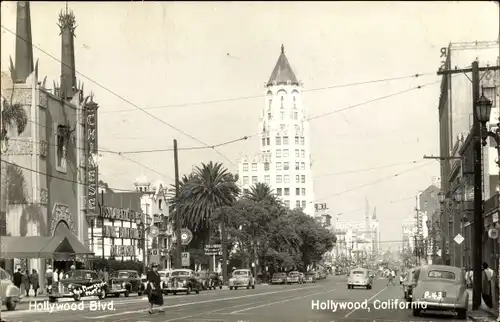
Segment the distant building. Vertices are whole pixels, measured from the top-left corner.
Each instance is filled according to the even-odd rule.
[[[258,182],[269,184],[289,208],[302,208],[309,215],[314,215],[314,204],[313,179],[311,169],[312,162],[310,152],[310,141],[309,124],[307,120],[307,110],[303,103],[303,88],[294,73],[285,54],[283,45],[279,58],[269,80],[266,84],[266,96],[265,103],[260,113],[260,119],[259,130],[261,134],[260,152],[252,156],[243,156],[239,161],[238,173],[240,178],[239,183],[243,191],[248,191],[251,186]]]

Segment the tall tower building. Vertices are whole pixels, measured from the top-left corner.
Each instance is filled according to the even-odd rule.
[[[285,54],[284,46],[282,44],[280,55],[268,81],[265,86],[265,102],[260,114],[259,130],[261,133],[260,152],[252,156],[244,156],[240,161],[238,172],[241,179],[240,184],[243,191],[249,190],[251,186],[258,182],[269,184],[277,195],[282,198],[286,206],[292,209],[301,207],[309,216],[314,214],[314,198],[312,173],[311,169],[312,163],[310,152],[310,143],[309,128],[307,120],[307,110],[303,104],[303,91],[302,84],[297,78]]]

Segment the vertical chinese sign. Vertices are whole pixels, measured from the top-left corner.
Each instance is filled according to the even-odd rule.
[[[86,150],[86,205],[87,217],[91,217],[95,218],[98,214],[98,161],[98,145],[97,140],[98,136],[97,125],[97,111],[98,105],[92,101],[85,105],[85,134],[84,138]]]

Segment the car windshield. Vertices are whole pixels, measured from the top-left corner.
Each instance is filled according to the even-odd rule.
[[[190,276],[190,272],[188,271],[173,271],[171,275],[172,277],[176,276],[185,277]]]
[[[111,274],[111,278],[127,278],[129,277],[129,273],[127,272],[114,272]]]
[[[352,274],[355,275],[365,275],[366,272],[364,271],[353,271]]]
[[[291,276],[297,276],[300,274],[297,272],[292,272],[288,274]]]
[[[169,275],[169,273],[167,272],[159,272],[160,277],[168,277]]]
[[[304,275],[307,275],[312,276],[316,274],[313,272],[309,272]]]
[[[428,272],[428,277],[431,278],[446,279],[451,280],[455,280],[455,274],[451,272],[447,271],[443,271],[433,270]]]
[[[234,271],[233,274],[233,276],[248,276],[248,272],[246,271]]]
[[[275,276],[273,277],[284,277],[285,275],[285,273],[277,273],[273,275]]]
[[[71,279],[91,279],[92,277],[92,273],[89,271],[80,271],[76,270],[68,273],[68,278]]]

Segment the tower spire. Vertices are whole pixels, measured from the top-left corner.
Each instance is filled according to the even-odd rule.
[[[64,13],[61,11],[59,15],[58,27],[59,25],[62,44],[61,51],[61,65],[60,88],[60,96],[66,100],[71,100],[77,91],[77,87],[75,67],[75,56],[74,43],[76,24],[75,16],[72,11],[68,10],[68,4],[66,1],[66,8]]]
[[[19,1],[17,4],[16,31],[15,56],[15,65],[11,64],[11,78],[16,83],[24,83],[28,77],[34,70],[33,50],[32,43],[31,23],[30,12],[30,5],[28,1]]]

